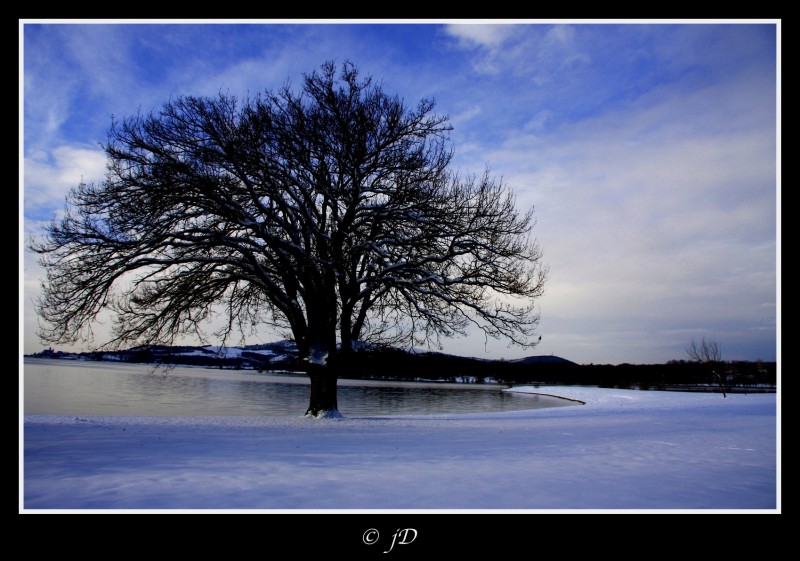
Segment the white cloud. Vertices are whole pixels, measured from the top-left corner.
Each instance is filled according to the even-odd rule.
[[[523,129],[525,131],[536,133],[542,131],[547,125],[547,124],[553,120],[554,114],[552,110],[544,109],[539,111],[530,119],[524,124]]]
[[[451,117],[451,122],[453,126],[458,127],[477,117],[482,114],[482,109],[479,104],[475,104],[466,108],[457,114]]]
[[[456,38],[461,46],[467,48],[473,48],[480,47],[494,49],[500,46],[508,39],[514,35],[517,29],[515,25],[505,24],[463,23],[457,24],[449,24],[445,26],[445,32],[450,36]]]
[[[71,65],[76,65],[78,74],[92,77],[80,86],[86,92],[105,98],[112,98],[122,92],[130,93],[141,90],[141,85],[136,75],[138,69],[132,54],[136,41],[123,25],[78,25],[64,24],[59,29],[60,45],[65,51],[65,60]],[[62,72],[69,71],[66,67]]]
[[[505,79],[511,76],[524,77],[537,87],[572,80],[571,72],[591,62],[591,58],[584,48],[574,27],[567,25],[523,24],[454,24],[446,27],[446,34],[455,39],[458,47],[470,53],[472,67],[477,73]]]
[[[456,40],[458,47],[468,51],[475,51],[472,63],[474,70],[480,74],[497,75],[512,68],[515,72],[520,70],[520,62],[529,59],[532,52],[531,45],[539,41],[544,27],[540,26],[505,24],[466,23],[464,24],[450,24],[445,27],[445,33]],[[523,63],[522,68],[528,67]]]
[[[544,40],[544,44],[547,46],[551,46],[568,47],[573,44],[575,37],[575,31],[574,27],[566,25],[552,26],[545,35]]]
[[[541,300],[543,349],[576,361],[593,362],[593,353],[621,361],[683,358],[680,351],[687,341],[686,332],[675,332],[674,325],[694,326],[696,338],[715,330],[718,340],[745,345],[754,330],[775,336],[775,310],[763,304],[775,301],[776,257],[776,175],[774,113],[760,102],[769,94],[748,86],[744,80],[690,94],[670,89],[585,120],[541,130],[551,114],[535,115],[523,130],[515,132],[498,150],[484,147],[483,154],[517,192],[521,205],[535,204],[539,221],[535,231],[552,271],[545,297]],[[599,348],[600,340],[617,342],[620,352]],[[625,340],[626,334],[642,348],[633,348]]]
[[[22,243],[26,244],[28,240],[40,236],[42,223],[51,219],[63,210],[67,193],[82,181],[89,182],[102,179],[105,172],[106,157],[102,150],[77,146],[61,145],[49,152],[35,151],[24,159],[24,190],[22,194],[24,214],[22,229]],[[24,335],[25,352],[35,352],[41,349],[41,344],[35,334],[38,328],[38,317],[34,308],[34,303],[40,292],[40,284],[44,276],[44,272],[38,263],[35,255],[22,247],[22,272],[21,295],[22,313],[20,318],[21,330]]]
[[[55,148],[49,154],[40,152],[26,157],[24,163],[24,203],[26,215],[50,211],[63,207],[65,197],[71,188],[75,187],[82,182],[100,181],[105,175],[106,158],[104,152],[99,148],[95,149],[78,146],[61,145]]]

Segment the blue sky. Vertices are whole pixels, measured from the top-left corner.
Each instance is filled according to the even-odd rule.
[[[714,338],[721,346],[724,359],[775,359],[779,317],[778,206],[780,202],[779,131],[779,25],[774,21],[739,23],[585,22],[299,23],[45,23],[23,22],[20,65],[23,127],[21,145],[22,236],[36,236],[41,223],[63,210],[65,193],[80,181],[102,179],[105,160],[99,144],[104,141],[112,119],[154,109],[178,95],[214,95],[221,91],[242,96],[295,83],[326,60],[350,61],[411,104],[424,97],[436,99],[438,112],[451,118],[455,167],[466,173],[481,173],[487,166],[514,190],[520,208],[536,207],[536,234],[551,272],[546,294],[540,301],[542,343],[531,352],[478,336],[446,341],[444,350],[464,355],[514,358],[528,354],[554,354],[582,363],[655,363],[686,358],[684,350],[691,339]],[[43,274],[34,257],[23,251],[22,329],[25,353],[41,350],[32,305]],[[266,331],[259,343],[277,338]]]

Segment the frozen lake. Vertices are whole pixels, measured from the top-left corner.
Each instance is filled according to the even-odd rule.
[[[309,395],[308,379],[302,375],[264,374],[253,371],[177,367],[158,371],[149,365],[26,358],[24,362],[24,414],[73,415],[237,416],[300,416],[306,411]],[[540,395],[503,392],[498,385],[479,385],[386,382],[339,380],[338,407],[344,416],[474,413],[508,411],[571,405],[575,402]]]

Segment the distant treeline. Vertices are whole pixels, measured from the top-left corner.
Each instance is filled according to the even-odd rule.
[[[507,385],[586,385],[606,387],[652,389],[693,389],[715,391],[719,386],[720,379],[713,374],[712,370],[720,375],[727,391],[770,391],[776,388],[776,362],[727,361],[710,367],[700,363],[685,361],[671,361],[665,364],[578,365],[557,357],[537,357],[520,361],[486,360],[426,352],[418,353],[392,348],[374,348],[356,352],[346,364],[341,364],[340,373],[341,378],[404,381],[431,381],[465,383],[499,383]],[[229,369],[278,370],[301,371],[303,366],[298,361],[292,344],[284,342],[247,348],[230,356],[209,351],[203,352],[196,347],[143,347],[111,353],[99,352],[72,354],[47,351],[32,356],[52,358],[73,358],[138,363],[153,363],[198,366]]]
[[[665,364],[635,365],[631,364],[611,365],[580,365],[566,361],[561,362],[493,361],[431,353],[414,354],[392,349],[357,354],[351,369],[346,367],[344,377],[392,380],[442,381],[474,383],[497,382],[508,385],[589,385],[607,387],[653,389],[692,388],[714,390],[719,386],[719,380],[706,365],[687,361],[671,361]],[[774,389],[776,385],[776,363],[739,361],[721,363],[713,368],[723,376],[725,386],[729,388]]]
[[[666,364],[576,365],[534,365],[525,370],[511,371],[501,374],[498,379],[513,385],[526,384],[596,385],[602,387],[634,388],[643,389],[703,389],[716,392],[719,388],[720,380],[707,365],[682,361],[672,361]],[[723,386],[729,391],[744,390],[774,390],[776,386],[776,363],[737,361],[722,363],[714,367],[714,372],[721,374]]]

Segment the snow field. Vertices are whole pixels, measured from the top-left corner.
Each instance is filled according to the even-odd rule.
[[[775,394],[729,395],[563,387],[513,389],[560,396],[585,402],[576,406],[502,413],[314,420],[301,417],[87,417],[25,416],[24,421],[24,456],[21,502],[23,509],[253,509],[269,511],[365,510],[530,511],[693,509],[779,511],[778,433]]]

